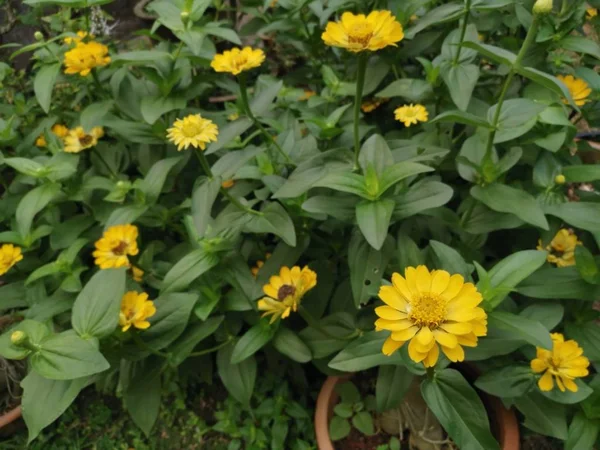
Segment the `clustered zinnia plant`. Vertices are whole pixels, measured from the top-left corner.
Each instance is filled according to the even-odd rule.
[[[600,226],[598,153],[586,140],[596,135],[599,76],[594,69],[599,52],[590,36],[599,22],[591,6],[577,0],[557,9],[552,1],[390,2],[390,10],[380,10],[381,2],[252,2],[252,6],[158,0],[146,5],[157,20],[139,41],[116,40],[108,27],[68,0],[36,1],[36,14],[47,14],[33,44],[15,50],[12,57],[30,52],[32,61],[23,75],[0,62],[0,140],[1,156],[0,307],[10,320],[0,336],[0,355],[7,360],[27,360],[27,373],[21,382],[23,415],[32,441],[70,406],[81,390],[94,384],[117,393],[135,423],[148,435],[160,414],[162,392],[190,378],[218,379],[240,407],[255,411],[252,395],[258,373],[294,373],[294,380],[318,374],[365,372],[373,381],[379,413],[401,408],[407,395],[423,400],[455,448],[500,449],[488,416],[486,395],[499,396],[505,406],[518,411],[523,427],[565,442],[565,448],[594,448],[599,430],[600,362],[597,301],[600,297]],[[349,433],[351,417],[330,421],[330,434],[341,438]],[[281,448],[305,448],[283,435]],[[246,448],[259,448],[255,435],[243,437]]]

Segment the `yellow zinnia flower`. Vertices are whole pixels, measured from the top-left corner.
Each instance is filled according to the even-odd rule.
[[[382,286],[379,291],[379,298],[387,305],[375,308],[375,312],[379,318],[375,323],[376,331],[386,330],[392,332],[383,344],[382,352],[387,355],[392,354],[410,340],[408,352],[411,359],[416,362],[423,362],[426,368],[436,365],[439,355],[439,345],[447,358],[454,362],[463,361],[465,356],[463,346],[476,347],[479,337],[487,335],[487,316],[484,310],[478,306],[483,299],[473,283],[465,283],[463,276],[458,274],[450,275],[447,271],[441,270],[430,271],[422,265],[416,268],[412,267],[406,268],[404,277],[397,273],[392,274],[392,286]]]
[[[43,147],[42,148],[47,146],[47,143],[44,135],[42,134],[37,138],[35,142],[35,146],[39,147]]]
[[[415,105],[411,104],[409,105],[405,105],[396,109],[395,111],[395,119],[398,121],[403,122],[406,127],[408,127],[419,122],[426,122],[428,119],[428,112],[424,106],[420,104]]]
[[[139,251],[137,244],[138,230],[136,226],[129,224],[124,225],[116,225],[109,228],[105,231],[103,235],[95,244],[96,249],[93,253],[95,260],[95,264],[102,269],[107,269],[125,267],[129,267],[129,262],[128,255],[137,255]]]
[[[66,74],[78,74],[82,76],[86,76],[90,73],[92,69],[109,64],[111,59],[108,55],[108,49],[105,45],[92,41],[88,43],[79,42],[74,48],[65,53],[64,63],[66,68],[65,71]]]
[[[390,100],[387,98],[372,98],[372,99],[364,101],[361,105],[361,110],[365,113],[369,113],[373,111],[379,107],[382,104]]]
[[[298,100],[301,101],[305,101],[312,97],[316,95],[316,92],[312,90],[305,89],[303,93],[299,98]]]
[[[226,72],[237,75],[244,71],[246,71],[260,66],[265,61],[265,53],[260,49],[253,49],[248,46],[242,49],[236,48],[225,51],[221,54],[216,54],[211,63],[211,67],[217,72]]]
[[[260,269],[264,266],[265,262],[266,261],[258,260],[255,266],[251,268],[251,272],[254,277],[256,278]],[[266,253],[265,256],[265,260],[267,260],[271,257],[271,253]]]
[[[275,322],[280,316],[283,320],[288,317],[292,311],[296,312],[303,296],[317,284],[317,274],[306,266],[301,269],[298,265],[291,268],[284,266],[280,269],[279,277],[276,275],[271,277],[268,284],[263,287],[263,291],[267,296],[258,301],[258,309],[265,312],[261,317],[272,316],[270,323]]]
[[[596,8],[590,7],[586,9],[586,18],[587,20],[591,20],[598,15],[598,11]]]
[[[344,48],[352,52],[359,52],[367,50],[372,51],[376,51],[390,45],[396,46],[397,42],[401,41],[404,37],[402,26],[395,18],[390,11],[372,11],[367,17],[363,14],[354,15],[353,13],[347,12],[343,13],[339,22],[328,22],[326,29],[322,34],[322,39],[326,45]]]
[[[582,243],[572,231],[567,229],[560,229],[549,244],[544,248],[540,239],[538,242],[537,250],[547,250],[548,252],[547,261],[560,267],[565,267],[575,265],[575,250],[577,245],[582,245]]]
[[[217,140],[218,132],[218,128],[211,120],[205,119],[199,114],[187,115],[182,119],[177,119],[173,124],[172,128],[169,128],[167,137],[169,141],[177,145],[177,150],[180,151],[187,148],[191,145],[195,148],[205,149],[207,144]]]
[[[589,86],[585,80],[573,77],[572,75],[557,75],[557,78],[565,84],[569,91],[574,102],[577,106],[581,106],[585,104],[587,97],[591,94],[592,90]],[[567,104],[569,103],[567,99],[563,98],[563,103]]]
[[[549,391],[553,389],[555,380],[559,389],[565,393],[565,388],[572,392],[578,392],[578,387],[574,381],[575,378],[586,377],[588,373],[589,360],[583,354],[583,350],[576,341],[572,340],[565,341],[563,335],[559,333],[551,333],[553,345],[552,351],[537,346],[537,351],[536,358],[531,361],[531,369],[536,373],[545,372],[538,381],[539,388],[543,391]]]
[[[12,244],[3,244],[0,248],[0,275],[3,275],[18,262],[22,260],[23,256],[21,252],[21,248]]]
[[[64,151],[70,153],[78,153],[86,149],[96,146],[98,142],[98,139],[105,135],[102,127],[93,127],[89,134],[80,126],[69,131],[68,135],[64,139]]]
[[[229,189],[234,186],[235,182],[233,179],[229,179],[227,180],[226,180],[221,183],[221,187],[224,189]]]
[[[69,133],[69,129],[65,126],[60,124],[56,124],[51,127],[51,132],[61,139],[62,139]],[[35,144],[38,147],[46,147],[47,143],[44,135],[42,134],[36,139]]]
[[[139,293],[135,291],[129,291],[122,297],[121,310],[119,316],[119,324],[122,328],[122,331],[125,332],[132,326],[138,329],[146,329],[150,327],[150,322],[146,321],[156,313],[156,308],[152,300],[148,300],[148,293]]]
[[[143,282],[144,271],[140,268],[136,266],[132,265],[131,268],[132,276],[133,280],[139,283]]]
[[[87,37],[89,36],[90,40],[95,38],[95,36],[91,34],[89,34],[85,31],[79,31],[76,33],[78,37],[67,37],[63,39],[63,42],[69,45],[74,43],[77,44],[79,43]]]

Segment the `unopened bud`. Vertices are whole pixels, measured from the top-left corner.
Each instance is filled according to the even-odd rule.
[[[560,174],[555,177],[555,183],[560,185],[565,184],[566,180],[566,178],[564,175]]]
[[[553,0],[537,0],[534,5],[533,8],[533,13],[536,14],[547,14],[551,12],[553,7]]]
[[[185,22],[189,18],[189,14],[190,15],[188,11],[182,11],[180,14],[180,16],[181,20]]]
[[[42,41],[44,40],[44,36],[42,32],[38,31],[37,30],[34,34],[34,37],[36,41]]]
[[[17,345],[17,346],[23,343],[27,338],[27,336],[25,332],[18,330],[12,333],[10,337],[11,342],[13,345]]]

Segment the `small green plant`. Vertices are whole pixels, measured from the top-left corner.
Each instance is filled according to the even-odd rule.
[[[334,415],[330,423],[330,436],[333,441],[341,440],[349,435],[352,426],[366,436],[372,436],[375,432],[375,428],[373,414],[376,409],[375,397],[372,395],[367,395],[363,399],[359,390],[354,383],[349,382],[336,385],[336,391],[340,396],[341,401],[334,407]]]

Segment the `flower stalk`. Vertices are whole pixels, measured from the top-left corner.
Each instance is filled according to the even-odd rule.
[[[353,132],[354,138],[354,170],[359,171],[360,138],[359,131],[359,124],[360,110],[362,102],[367,61],[367,54],[363,52],[358,55],[358,69],[356,85],[356,89],[353,120],[354,118],[354,128]]]
[[[462,48],[462,44],[463,44],[470,15],[471,0],[466,0],[465,5],[465,11],[461,29],[461,32],[459,42],[455,56],[453,62],[454,66],[458,65],[459,60]]]

